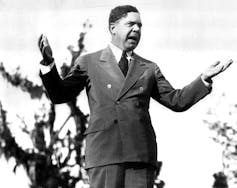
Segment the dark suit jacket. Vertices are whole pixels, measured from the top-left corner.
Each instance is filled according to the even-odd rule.
[[[173,110],[178,112],[186,110],[209,93],[210,91],[203,83],[200,77],[182,89],[174,89],[171,85],[165,78],[156,64],[134,54],[129,66],[129,70],[126,79],[123,75],[119,68],[110,48],[106,49],[80,57],[76,62],[75,66],[64,80],[60,78],[55,67],[48,73],[41,76],[44,85],[53,103],[63,103],[71,100],[78,95],[81,90],[85,88],[87,93],[90,110],[90,116],[89,125],[85,133],[86,137],[86,168],[110,164],[128,162],[143,162],[155,165],[157,160],[157,150],[156,137],[152,126],[148,109],[151,97],[163,105]]]

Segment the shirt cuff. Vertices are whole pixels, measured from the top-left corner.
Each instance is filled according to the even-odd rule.
[[[212,86],[212,82],[213,83],[211,79],[209,80],[208,81],[203,79],[201,75],[201,79],[205,86],[209,88],[213,87]]]
[[[41,67],[39,67],[41,72],[43,75],[46,74],[51,71],[51,70],[55,64],[54,61],[52,63],[46,66],[47,65],[41,65],[43,64],[38,65]]]

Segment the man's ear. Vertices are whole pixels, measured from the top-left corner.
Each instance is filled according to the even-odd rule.
[[[115,23],[111,23],[109,27],[110,33],[113,35],[115,35],[115,31],[116,25]]]

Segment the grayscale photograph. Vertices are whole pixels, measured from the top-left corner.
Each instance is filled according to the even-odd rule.
[[[237,188],[237,90],[235,86],[237,67],[237,2],[233,0],[130,0],[49,0],[0,0],[0,166],[0,188],[181,188]]]

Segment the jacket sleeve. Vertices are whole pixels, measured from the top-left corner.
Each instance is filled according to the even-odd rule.
[[[51,70],[51,71],[45,74],[40,73],[40,76],[42,80],[44,86],[50,99],[54,104],[58,104],[68,102],[74,99],[83,89],[85,87],[88,80],[87,69],[85,61],[81,58],[76,61],[75,65],[71,70],[67,76],[63,79],[59,76],[58,72],[55,65],[54,66]]]
[[[169,82],[164,76],[157,65],[156,64],[155,71],[155,83],[153,87],[152,94],[152,98],[159,102],[170,109],[177,112],[181,112],[186,110],[210,93],[212,88],[210,87],[205,86],[200,76],[198,77],[192,82],[188,85],[181,89],[174,89],[170,83]]]

